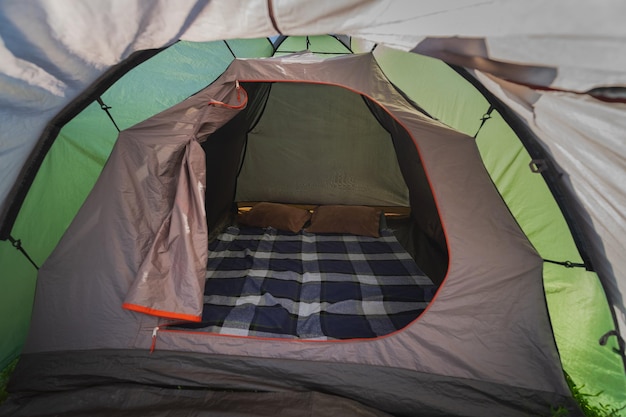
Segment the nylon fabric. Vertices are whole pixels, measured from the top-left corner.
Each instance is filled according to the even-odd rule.
[[[61,389],[70,394],[60,399],[74,398],[72,390],[82,387],[102,386],[102,394],[111,393],[110,381],[115,384],[154,385],[200,391],[209,396],[217,395],[216,391],[235,393],[264,393],[285,394],[286,401],[293,395],[308,393],[322,400],[321,408],[327,403],[315,392],[326,392],[332,384],[341,381],[341,385],[333,389],[335,407],[341,407],[349,397],[354,406],[339,414],[370,407],[397,416],[442,417],[456,415],[483,417],[494,413],[514,417],[525,417],[529,415],[543,415],[548,406],[562,406],[574,417],[583,417],[582,413],[572,399],[535,389],[515,388],[515,397],[510,396],[510,389],[491,382],[483,382],[408,371],[399,368],[367,367],[344,363],[279,360],[155,350],[151,355],[147,351],[129,350],[96,350],[85,352],[59,352],[51,354],[25,355],[18,365],[12,385],[13,389],[30,396],[27,405],[7,403],[2,411],[23,415],[33,412],[47,412],[55,399],[33,393],[28,390],[48,391]],[[137,390],[135,399],[127,404],[163,404],[163,395],[143,395]],[[267,405],[278,411],[281,405],[275,403],[276,395],[270,395],[259,405],[263,411]],[[101,399],[88,394],[89,403],[101,404]],[[108,409],[116,407],[115,397],[106,397],[111,399]],[[240,401],[250,400],[250,396],[243,396]],[[324,416],[328,409],[320,409]],[[189,394],[182,392],[183,399]]]
[[[159,194],[157,197],[167,202],[173,201],[173,206],[167,208],[167,212],[160,225],[154,233],[154,237],[147,253],[143,254],[143,260],[136,274],[136,278],[130,288],[124,301],[125,308],[141,312],[149,310],[161,316],[175,318],[185,317],[199,321],[202,309],[202,299],[201,295],[204,291],[204,273],[207,256],[207,246],[208,234],[204,204],[205,181],[204,154],[199,144],[193,140],[186,145],[182,162],[172,164],[179,167],[179,172],[156,173],[148,172],[144,180],[163,175],[159,180],[163,183],[169,182],[163,174],[178,175],[172,182],[174,188],[172,197]],[[158,206],[153,195],[146,193],[152,209]],[[148,182],[144,189],[154,186]]]

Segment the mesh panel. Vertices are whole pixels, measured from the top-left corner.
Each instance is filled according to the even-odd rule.
[[[321,204],[341,203],[348,204],[399,206],[408,206],[408,191],[400,171],[390,135],[378,122],[371,113],[360,95],[335,86],[308,84],[277,83],[273,85],[271,94],[261,120],[248,135],[248,148],[239,179],[236,197],[238,201],[270,201]]]

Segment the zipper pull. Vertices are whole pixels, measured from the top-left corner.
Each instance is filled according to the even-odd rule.
[[[150,353],[153,353],[155,349],[157,336],[157,333],[159,329],[159,326],[157,326],[153,329],[152,336],[152,341],[150,349]]]

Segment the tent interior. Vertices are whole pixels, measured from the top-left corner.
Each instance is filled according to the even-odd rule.
[[[403,247],[417,263],[420,271],[415,273],[428,277],[420,288],[429,293],[416,295],[414,303],[429,301],[446,274],[448,258],[446,241],[427,177],[422,167],[416,148],[410,145],[410,134],[370,99],[341,87],[323,84],[242,82],[241,86],[247,93],[248,107],[202,143],[206,156],[207,177],[205,206],[209,231],[210,250],[220,244],[211,245],[214,238],[228,226],[237,223],[233,206],[239,210],[258,201],[294,204],[317,213],[316,207],[334,205],[371,207],[384,214],[375,229],[388,228],[394,232],[387,237],[399,238]],[[383,284],[385,271],[394,271],[389,258],[377,270]],[[410,293],[417,285],[394,283],[396,292]],[[426,307],[421,306],[400,321],[410,324]],[[217,299],[214,276],[207,279],[207,285],[213,283],[211,289],[205,288],[205,293]],[[393,302],[411,300],[411,298],[384,297],[389,311]],[[342,274],[342,269],[330,269],[330,259],[324,274]],[[349,303],[335,292],[332,297],[337,305]],[[229,235],[222,251],[234,251]],[[404,325],[388,328],[377,336],[400,330]],[[308,250],[305,243],[297,241],[298,253]],[[321,251],[321,242],[317,244],[307,251]],[[355,331],[351,338],[369,337]],[[271,291],[264,287],[261,295],[268,297]],[[271,251],[281,253],[277,241]],[[246,250],[261,256],[255,249],[245,246]],[[288,303],[301,301],[294,294]],[[303,271],[319,276],[320,270]],[[368,266],[376,268],[376,261],[371,259]],[[347,322],[348,313],[344,309],[342,319]],[[244,270],[260,267],[248,264]],[[327,232],[341,229],[333,225]],[[348,217],[356,216],[357,212],[349,212]],[[359,229],[352,229],[359,233],[368,233]],[[267,318],[270,323],[281,321]],[[311,337],[327,336],[315,333]],[[294,270],[304,267],[298,264]]]
[[[409,134],[389,117],[386,121],[392,125],[386,129],[376,118],[375,104],[363,97],[340,87],[320,85],[274,83],[267,85],[254,85],[255,90],[264,89],[265,93],[254,98],[251,87],[243,84],[250,97],[248,109],[203,143],[207,158],[207,194],[206,207],[209,230],[213,230],[225,213],[229,212],[233,202],[247,202],[266,201],[315,205],[334,204],[375,206],[404,208],[419,207],[419,216],[409,216],[421,222],[415,230],[421,231],[421,238],[406,239],[405,246],[413,247],[422,242],[423,250],[413,250],[414,256],[420,253],[424,260],[420,263],[438,283],[444,278],[447,265],[447,250],[435,204],[415,149],[392,140],[391,132]],[[404,178],[411,182],[413,204]],[[250,109],[256,109],[261,114],[250,117]],[[210,155],[219,155],[221,163],[213,159]],[[404,177],[399,162],[399,158],[406,173]],[[242,124],[241,119],[254,121]]]
[[[385,211],[384,222],[436,288],[444,281],[450,259],[439,214],[416,148],[408,145],[410,138],[402,127],[366,97],[337,86],[306,84],[241,82],[249,101],[246,109],[202,143],[206,156],[206,216],[211,241],[236,221],[238,207],[256,202],[286,203],[314,208],[320,205],[342,204],[378,207]],[[529,169],[532,157],[512,115],[494,105],[493,97],[477,88],[464,77],[461,69],[432,58],[378,46],[372,52],[387,78],[426,116],[475,139],[484,164],[498,192],[529,241],[543,259],[543,282],[550,319],[563,370],[576,382],[595,395],[590,400],[599,404],[626,404],[626,379],[617,341],[610,339],[602,346],[597,339],[615,326],[613,314],[607,304],[605,292],[595,272],[572,266],[586,262],[561,204],[554,197],[549,182],[538,169]],[[280,56],[305,50],[326,56],[370,52],[371,46],[337,36],[294,36],[212,42],[178,42],[133,67],[119,66],[55,121],[58,133],[51,139],[9,233],[19,239],[36,265],[41,265],[54,249],[94,185],[120,132],[188,98],[217,78],[235,58]],[[0,245],[0,260],[9,286],[18,290],[0,295],[0,326],[7,337],[0,341],[0,366],[5,367],[19,355],[27,336],[37,272],[29,260],[7,242]]]

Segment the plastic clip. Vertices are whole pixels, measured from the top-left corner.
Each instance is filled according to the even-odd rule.
[[[531,172],[536,173],[540,173],[544,171],[548,168],[546,163],[544,159],[533,159],[529,164],[529,165]]]

